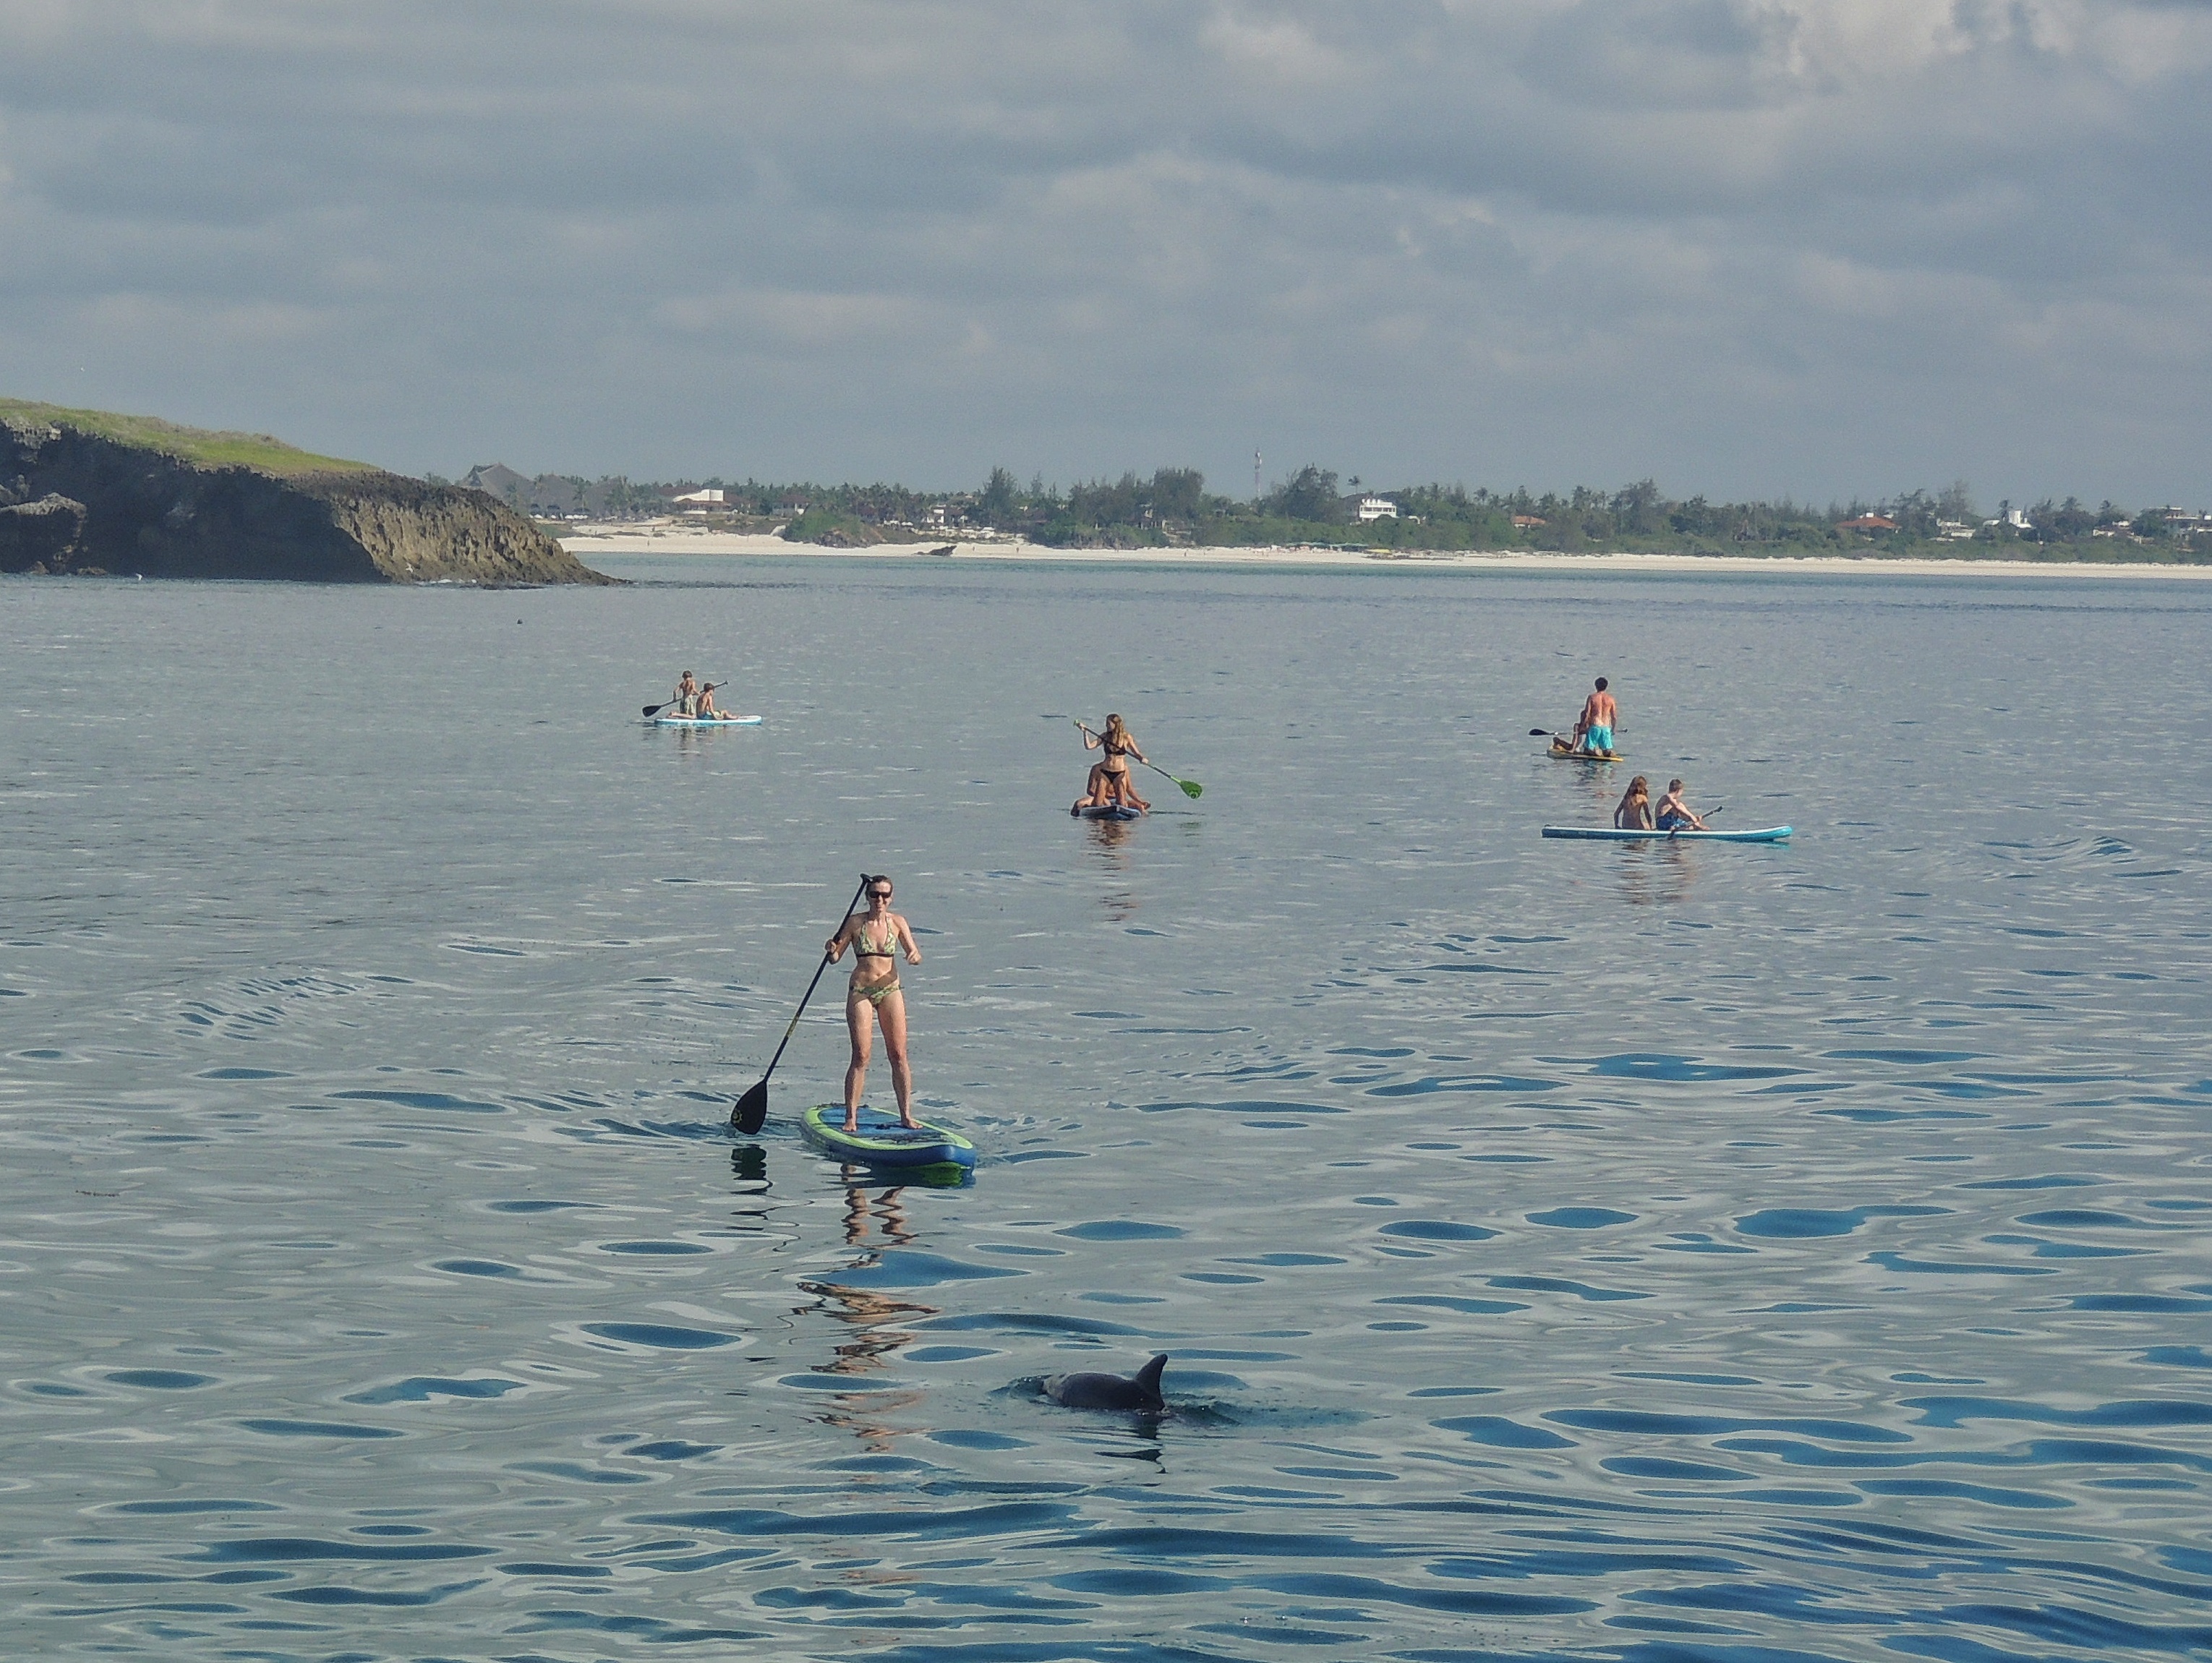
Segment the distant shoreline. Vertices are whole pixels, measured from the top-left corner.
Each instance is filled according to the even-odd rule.
[[[580,525],[558,537],[568,553],[587,560],[593,554],[687,555],[691,555],[929,559],[951,541],[953,560],[1048,561],[1078,565],[1251,567],[1312,569],[1387,567],[1534,572],[1596,572],[1662,576],[1695,572],[1744,574],[1789,573],[1922,575],[2212,580],[2212,565],[1828,555],[1759,556],[1510,550],[1368,551],[1306,547],[1162,547],[1135,549],[1058,548],[1013,539],[979,542],[943,538],[847,549],[787,542],[775,535],[717,532],[678,524]]]

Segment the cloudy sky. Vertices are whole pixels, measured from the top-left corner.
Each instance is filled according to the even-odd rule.
[[[976,483],[994,464],[1055,480],[1195,464],[1218,489],[1249,490],[1255,448],[1273,479],[1311,459],[1373,482],[1613,486],[1651,475],[1670,493],[1840,498],[1969,480],[1984,505],[2053,493],[2141,504],[2212,499],[2212,8],[2198,0],[0,0],[0,393],[258,431],[416,473],[500,459],[526,470]]]

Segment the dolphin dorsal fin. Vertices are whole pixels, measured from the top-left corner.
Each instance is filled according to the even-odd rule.
[[[1161,1399],[1160,1380],[1168,1358],[1167,1353],[1155,1354],[1132,1378],[1134,1384],[1155,1399]]]

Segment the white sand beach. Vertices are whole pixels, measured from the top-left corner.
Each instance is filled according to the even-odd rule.
[[[671,521],[578,525],[559,536],[563,548],[587,562],[594,554],[793,556],[823,558],[947,558],[968,561],[1021,561],[1100,565],[1310,567],[1416,567],[1530,572],[1563,571],[1663,576],[1702,574],[1835,573],[1872,576],[1913,574],[2203,580],[2212,578],[2212,565],[1827,556],[1753,556],[1540,551],[1371,551],[1302,546],[1152,548],[1134,549],[1054,548],[1015,539],[931,540],[846,549],[789,543],[775,535],[720,532]]]

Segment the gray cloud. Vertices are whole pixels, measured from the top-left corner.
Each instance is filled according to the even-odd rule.
[[[1392,3],[862,3],[197,5],[0,0],[0,355],[7,392],[262,429],[414,470],[501,458],[529,469],[972,482],[996,462],[1055,478],[1191,461],[1230,487],[1261,447],[1276,473],[1312,458],[1373,478],[1611,484],[1651,472],[1679,491],[1841,495],[1969,476],[1988,498],[2045,489],[2141,501],[2203,490],[2212,277],[2205,251],[2212,12],[2144,0],[1401,0]]]

